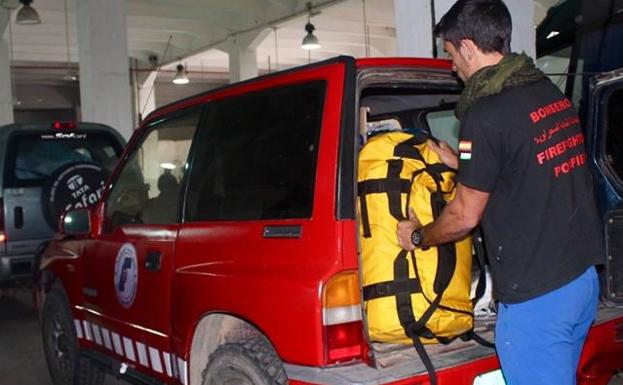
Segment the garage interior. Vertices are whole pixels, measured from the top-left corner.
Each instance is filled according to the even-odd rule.
[[[0,43],[0,125],[16,122],[95,121],[115,127],[127,140],[150,112],[173,101],[243,80],[316,62],[340,55],[358,57],[395,57],[400,56],[445,57],[443,50],[432,38],[431,26],[455,1],[448,0],[307,0],[0,0],[0,30],[3,34]],[[41,336],[28,287],[0,288],[0,384],[46,385],[50,380],[41,345]],[[566,0],[506,0],[516,25],[512,48],[536,56],[536,27],[545,19],[549,9]],[[19,13],[26,6],[35,10],[39,20],[18,21]],[[126,384],[123,380],[108,375],[106,384]],[[301,48],[304,41],[319,44],[313,49]],[[554,61],[550,72],[556,72],[565,65]],[[610,385],[623,384],[623,378],[614,378]]]
[[[0,29],[3,33],[0,68],[3,90],[0,94],[0,104],[5,112],[0,115],[0,123],[9,123],[12,112],[17,122],[49,119],[51,111],[60,119],[74,119],[106,123],[121,130],[126,137],[151,110],[175,100],[236,81],[341,55],[358,57],[433,56],[431,40],[431,1],[418,2],[383,0],[297,0],[175,1],[108,1],[38,0],[29,5],[38,13],[40,24],[16,24],[16,16],[22,6],[18,0],[1,0],[0,5]],[[538,0],[530,8],[521,3],[509,3],[517,25],[513,44],[520,50],[531,51],[530,38],[534,38],[533,26],[539,23],[555,0]],[[320,42],[320,48],[307,50],[300,47],[306,33],[305,26],[309,21],[315,28],[312,33]],[[436,0],[434,14],[441,15],[453,2],[449,0]],[[174,85],[172,81],[178,73],[178,65],[190,82],[184,85]],[[119,117],[103,112],[102,103],[109,103]],[[104,84],[115,96],[114,104],[104,93]],[[131,88],[116,78],[129,78]],[[97,99],[99,113],[91,105]],[[421,19],[422,23],[410,23],[410,19]],[[90,96],[94,89],[98,89],[98,97]],[[443,49],[437,49],[437,54],[443,56]],[[120,45],[115,42],[124,40],[128,43]]]

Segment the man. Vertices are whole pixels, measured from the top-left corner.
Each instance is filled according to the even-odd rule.
[[[599,287],[594,265],[601,263],[603,254],[600,229],[584,147],[584,138],[571,103],[534,65],[526,55],[510,54],[511,17],[502,0],[459,0],[440,21],[434,33],[442,39],[458,76],[465,81],[465,88],[457,104],[456,113],[461,122],[458,158],[447,144],[431,145],[447,165],[458,168],[456,197],[435,221],[423,227],[411,208],[408,221],[399,222],[397,232],[399,244],[407,250],[442,244],[464,237],[481,222],[493,280],[493,293],[499,304],[495,341],[503,372],[508,385],[575,384],[575,374],[584,340],[596,313]]]

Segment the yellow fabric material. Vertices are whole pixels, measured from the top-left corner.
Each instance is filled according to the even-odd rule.
[[[394,262],[401,249],[397,242],[396,230],[398,221],[390,213],[387,193],[373,193],[365,195],[371,232],[371,238],[363,237],[363,228],[360,223],[360,235],[362,250],[362,282],[364,287],[371,284],[394,280]],[[440,306],[433,314],[426,325],[437,337],[453,337],[469,331],[473,326],[472,305],[470,299],[472,252],[471,237],[456,243],[457,264],[449,286],[443,294]],[[395,146],[413,136],[403,132],[393,132],[378,135],[370,139],[362,149],[359,155],[358,182],[387,178],[388,164],[387,160],[403,159],[401,178],[411,180],[413,173],[425,167],[421,161],[393,156]],[[398,318],[395,295],[365,301],[369,334],[373,341],[412,344],[411,338],[406,336]],[[437,297],[434,286],[438,263],[436,246],[426,250],[415,249],[417,276],[422,287],[422,293],[411,293],[412,306],[416,321]],[[424,224],[434,221],[430,200],[431,193],[438,189],[434,180],[427,172],[421,172],[414,180],[409,194],[401,194],[402,215],[406,217],[407,195],[409,195],[409,206],[414,209],[420,221]],[[450,201],[455,196],[454,173],[448,170],[442,174],[443,180],[441,186],[446,201]],[[440,163],[439,157],[425,143],[416,146],[428,164]],[[417,277],[409,254],[409,277]],[[420,338],[423,343],[437,343],[437,339]],[[359,196],[359,211],[361,219],[361,200],[365,197]]]

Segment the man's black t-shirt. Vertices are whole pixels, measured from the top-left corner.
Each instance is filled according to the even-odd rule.
[[[603,251],[600,222],[596,210],[584,141],[578,118],[570,101],[547,79],[526,85],[508,88],[498,94],[481,98],[468,109],[461,122],[459,150],[460,163],[458,181],[467,187],[491,193],[481,222],[492,273],[494,297],[504,303],[521,302],[558,288],[578,277],[590,266],[602,263]]]

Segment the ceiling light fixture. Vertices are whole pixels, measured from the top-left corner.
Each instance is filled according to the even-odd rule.
[[[165,162],[160,164],[160,167],[166,170],[172,170],[176,169],[176,165],[172,163],[168,162]]]
[[[32,0],[20,0],[20,2],[23,6],[18,10],[16,17],[16,24],[23,25],[31,25],[40,24],[41,20],[37,11],[29,5],[32,3]]]
[[[308,21],[305,26],[305,30],[307,33],[305,37],[303,38],[301,46],[302,49],[311,50],[321,48],[321,46],[318,39],[313,33],[316,28],[311,22],[312,6],[311,2],[307,3],[308,13]]]
[[[173,80],[171,81],[175,84],[182,85],[187,84],[190,82],[188,77],[184,66],[181,63],[176,66],[177,72]]]

